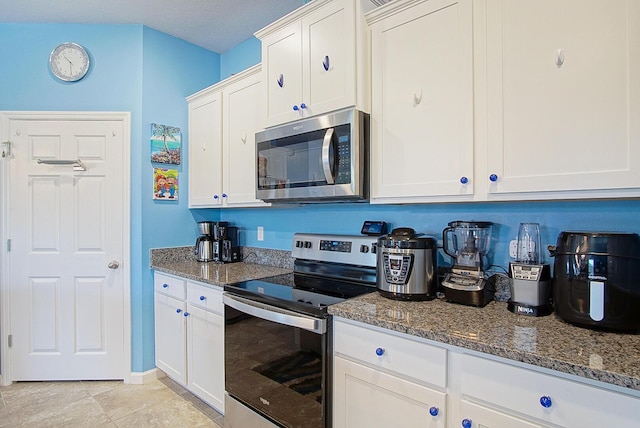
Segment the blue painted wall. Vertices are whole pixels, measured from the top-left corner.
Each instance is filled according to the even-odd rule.
[[[257,38],[253,37],[236,46],[225,53],[221,54],[220,77],[222,79],[226,78],[247,68],[261,62],[261,43]]]
[[[178,168],[180,172],[180,198],[178,202],[163,203],[152,201],[152,169],[149,138],[151,121],[180,127],[183,131],[184,148],[188,148],[186,96],[219,81],[220,55],[140,25],[0,24],[0,102],[0,110],[131,111],[131,274],[132,370],[137,373],[154,368],[153,331],[153,288],[148,256],[150,248],[192,244],[195,225],[187,207],[186,150],[183,155],[183,163]],[[91,71],[82,81],[72,84],[62,83],[53,78],[48,69],[48,56],[56,45],[66,41],[74,41],[86,47],[92,59]]]

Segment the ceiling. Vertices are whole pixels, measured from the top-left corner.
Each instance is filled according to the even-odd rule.
[[[73,23],[96,24],[141,24],[179,38],[217,53],[222,53],[253,36],[253,33],[302,5],[303,0],[0,0],[0,23]]]

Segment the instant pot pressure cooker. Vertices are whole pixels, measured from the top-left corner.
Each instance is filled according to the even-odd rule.
[[[640,331],[640,235],[633,233],[587,232],[564,231],[559,234],[555,249],[551,249],[555,258],[553,280],[553,298],[556,311],[561,318],[571,323],[585,327],[624,331]]]
[[[435,238],[423,236],[416,234],[413,228],[395,228],[391,233],[380,237],[377,243],[377,287],[380,294],[388,298],[403,300],[430,300],[436,297],[437,281],[436,256],[437,250],[437,242]]]

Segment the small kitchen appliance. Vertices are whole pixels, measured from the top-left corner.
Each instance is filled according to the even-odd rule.
[[[610,330],[640,332],[640,236],[634,233],[573,231],[564,231],[559,234],[556,247],[550,249],[555,257],[553,279],[553,300],[557,314],[566,321],[582,327]]]
[[[492,223],[480,221],[452,221],[443,231],[443,248],[446,253],[455,259],[450,272],[446,274],[441,284],[446,301],[480,307],[484,306],[493,299],[495,288],[493,282],[488,280],[487,275],[484,270],[488,265],[486,258],[490,245]]]
[[[520,223],[517,244],[517,254],[515,262],[510,263],[510,269],[511,283],[510,287],[511,297],[508,303],[508,310],[517,314],[529,316],[543,316],[548,315],[553,311],[550,299],[551,276],[550,265],[542,263],[539,224],[537,223]]]
[[[369,114],[350,108],[298,121],[267,129],[256,134],[256,198],[271,202],[310,202],[363,201],[368,198],[368,181],[366,171],[368,163],[369,129]]]
[[[200,235],[196,240],[194,252],[197,261],[206,262],[214,260],[214,239],[212,235],[214,222],[203,221],[198,223],[198,227]]]
[[[430,300],[436,297],[437,283],[436,255],[437,251],[437,243],[436,239],[418,234],[411,228],[403,227],[394,229],[391,233],[380,237],[377,242],[377,287],[380,294],[388,298],[403,300]]]

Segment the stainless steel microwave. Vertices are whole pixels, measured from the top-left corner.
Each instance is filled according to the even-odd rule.
[[[257,187],[256,194],[258,199],[270,202],[316,202],[361,201],[367,200],[368,196],[369,118],[369,114],[353,109],[348,109],[271,128],[256,134],[256,150],[257,156],[256,171]]]

